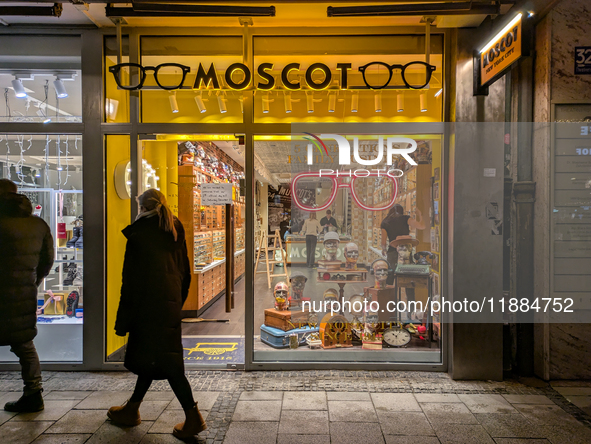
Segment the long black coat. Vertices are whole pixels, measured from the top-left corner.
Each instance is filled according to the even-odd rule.
[[[123,230],[127,240],[123,271],[123,278],[120,301],[115,328],[117,335],[129,334],[124,364],[126,368],[136,374],[148,376],[154,379],[164,379],[184,371],[181,323],[181,308],[188,295],[191,275],[184,230],[179,220],[175,218],[175,227],[177,231],[177,239],[175,243],[173,236],[159,228],[159,216],[141,218]]]
[[[36,318],[38,286],[51,269],[54,255],[53,240],[49,227],[41,218],[32,215],[32,205],[26,196],[14,193],[0,194],[0,346],[22,343],[32,340],[37,335]]]

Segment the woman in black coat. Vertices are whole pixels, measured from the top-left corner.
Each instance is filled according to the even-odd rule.
[[[174,427],[173,434],[180,439],[190,438],[207,428],[195,402],[190,385],[184,373],[181,321],[181,310],[189,290],[191,274],[183,226],[167,205],[165,196],[159,190],[151,189],[139,196],[140,213],[133,224],[122,230],[127,239],[120,302],[115,326],[116,334],[122,336],[129,333],[124,365],[127,369],[138,375],[134,393],[125,406],[112,407],[108,413],[109,418],[123,425],[133,426],[140,424],[139,406],[154,379],[167,379],[186,413],[186,421]]]

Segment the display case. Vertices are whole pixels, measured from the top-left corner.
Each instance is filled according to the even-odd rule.
[[[242,250],[245,248],[244,229],[245,228],[237,228],[235,232],[235,252]]]
[[[225,252],[225,231],[213,231],[213,256],[215,261],[224,259],[226,255]]]
[[[212,232],[199,232],[194,234],[194,262],[195,270],[199,270],[205,266],[212,263],[214,259],[212,245]]]

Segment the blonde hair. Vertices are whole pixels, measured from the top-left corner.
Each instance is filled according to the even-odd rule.
[[[316,220],[316,213],[314,212],[310,212],[310,214],[309,218],[315,220]]]
[[[159,218],[159,226],[166,232],[171,232],[176,242],[177,239],[177,232],[174,225],[174,217],[170,208],[168,207],[166,198],[163,193],[153,188],[146,191],[138,197],[138,203],[148,211],[155,210],[157,211]]]

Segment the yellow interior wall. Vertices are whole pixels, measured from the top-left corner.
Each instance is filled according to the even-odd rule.
[[[161,179],[158,181],[160,190],[167,198],[168,203],[175,215],[178,215],[178,153],[177,142],[171,141],[166,142],[160,141],[143,141],[143,158],[156,170],[156,174]]]
[[[106,253],[108,258],[107,265],[107,280],[106,284],[107,298],[106,317],[107,321],[106,330],[106,345],[107,357],[125,345],[126,338],[115,335],[114,329],[117,311],[119,304],[122,279],[122,272],[126,240],[121,231],[130,223],[131,215],[130,199],[123,200],[117,195],[114,184],[114,173],[117,163],[130,159],[130,136],[118,135],[109,135],[106,141],[106,166],[105,189],[107,202],[106,209],[106,233],[107,249]]]

